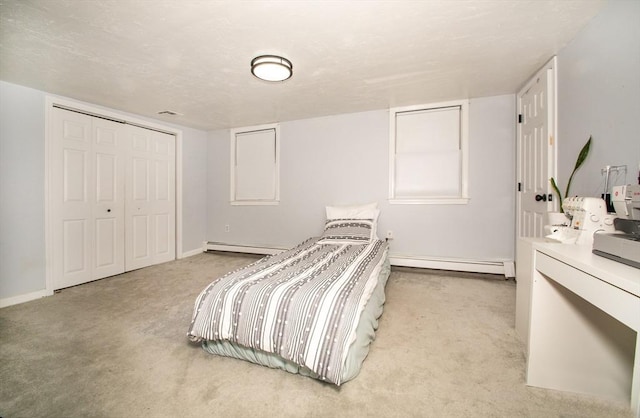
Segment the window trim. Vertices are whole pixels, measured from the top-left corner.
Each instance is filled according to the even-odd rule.
[[[469,146],[468,142],[469,99],[409,106],[390,108],[389,115],[389,193],[388,200],[390,204],[467,204],[469,201],[468,186]],[[396,120],[398,114],[417,111],[422,111],[448,107],[457,107],[460,106],[460,145],[461,157],[460,178],[461,184],[460,195],[456,197],[449,196],[415,197],[396,197],[395,191],[396,131]]]
[[[276,123],[274,124],[266,124],[247,127],[235,128],[230,130],[230,204],[235,206],[248,205],[279,205],[280,199],[280,125]],[[247,133],[273,130],[275,135],[275,165],[274,169],[275,173],[275,190],[273,199],[252,199],[240,200],[236,199],[236,167],[235,163],[236,159],[236,143],[238,134],[245,134]]]

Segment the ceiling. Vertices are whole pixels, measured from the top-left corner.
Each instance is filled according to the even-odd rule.
[[[523,82],[573,38],[604,5],[602,0],[523,0],[325,1],[87,0],[0,0],[0,79],[51,93],[199,129],[212,130],[442,101],[516,93]],[[250,59],[263,54],[279,54],[293,61],[293,78],[276,84],[258,80],[250,74]],[[182,114],[174,116],[157,115],[166,109]]]

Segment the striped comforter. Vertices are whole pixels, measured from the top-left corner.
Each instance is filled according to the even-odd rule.
[[[231,272],[208,285],[196,299],[193,316],[188,336],[194,342],[206,340],[225,340],[247,347],[278,355],[315,372],[324,380],[340,386],[343,366],[350,345],[355,339],[355,331],[362,311],[377,283],[378,274],[385,259],[388,246],[384,241],[375,240],[368,244],[357,245],[343,244],[318,244],[318,238],[311,238],[290,250],[264,258],[244,268]]]

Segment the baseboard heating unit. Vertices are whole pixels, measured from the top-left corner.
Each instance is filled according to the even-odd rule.
[[[390,255],[390,262],[392,266],[421,268],[454,271],[495,274],[503,275],[508,278],[515,277],[515,265],[513,260],[501,260],[491,261],[439,258],[435,257],[417,257]],[[286,249],[280,248],[238,245],[215,242],[205,242],[204,251],[216,251],[231,252],[264,255],[273,255]]]

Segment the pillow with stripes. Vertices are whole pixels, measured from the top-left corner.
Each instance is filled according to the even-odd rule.
[[[372,240],[374,231],[373,227],[374,223],[374,219],[327,219],[323,234],[318,242],[320,244],[367,244]]]

